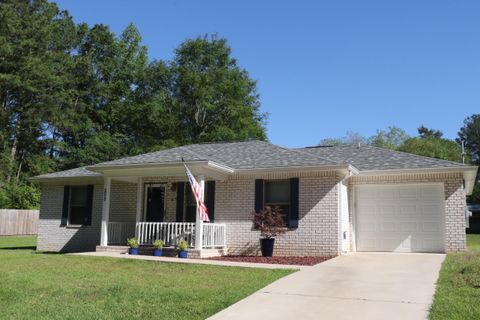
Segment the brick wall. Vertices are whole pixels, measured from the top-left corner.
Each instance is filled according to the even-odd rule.
[[[463,187],[463,175],[460,173],[430,173],[426,174],[411,174],[380,176],[358,176],[352,177],[349,181],[349,199],[350,231],[352,235],[351,248],[354,251],[354,227],[352,223],[353,211],[353,186],[361,184],[375,184],[422,183],[435,183],[440,182],[444,184],[445,198],[445,225],[446,229],[445,246],[447,252],[465,251],[466,249],[465,215],[464,211],[466,203],[465,200],[465,195]]]
[[[297,229],[291,229],[276,239],[275,250],[275,255],[338,255],[338,206],[336,185],[339,179],[334,171],[308,174],[274,174],[259,176],[237,176],[224,182],[217,182],[216,195],[216,222],[227,224],[227,247],[230,254],[259,254],[259,232],[252,229],[251,214],[254,208],[255,188],[254,179],[286,179],[299,176],[299,225]]]
[[[63,185],[46,184],[42,184],[41,189],[41,200],[39,229],[37,241],[37,249],[43,251],[93,251],[100,241],[100,229],[102,206],[102,193],[103,185],[94,185],[92,221],[91,226],[73,227],[60,226],[61,222],[64,189]]]
[[[137,184],[132,183],[120,182],[112,180],[111,185],[111,194],[109,222],[123,222],[136,223],[136,212],[137,190]]]
[[[270,174],[259,176],[234,176],[227,180],[216,182],[215,203],[215,223],[227,223],[227,247],[230,254],[260,254],[259,239],[259,232],[252,229],[251,214],[254,208],[255,188],[254,183],[255,179],[286,179],[299,176],[299,229],[292,229],[277,238],[275,248],[275,254],[280,255],[338,255],[338,217],[337,184],[339,179],[334,171],[305,174],[285,173]],[[166,221],[175,221],[176,215],[176,190],[173,184],[179,181],[185,181],[184,177],[151,177],[143,179],[143,183],[166,183]]]

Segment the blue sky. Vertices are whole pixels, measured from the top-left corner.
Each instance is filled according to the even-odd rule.
[[[270,142],[288,147],[314,145],[324,138],[344,136],[347,130],[367,136],[393,125],[403,128],[411,135],[416,135],[416,128],[422,124],[443,131],[448,138],[454,138],[466,117],[480,111],[480,1],[408,1],[285,1],[165,0],[159,1],[91,0],[73,1],[57,1],[60,8],[68,10],[77,22],[108,24],[117,35],[131,22],[139,28],[150,57],[156,59],[171,59],[174,49],[185,39],[211,33],[227,38],[240,65],[249,71],[251,77],[257,80],[263,111],[270,113],[267,129]]]

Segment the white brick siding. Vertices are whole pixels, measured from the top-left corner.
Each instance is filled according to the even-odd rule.
[[[43,251],[90,251],[95,250],[95,246],[99,244],[100,240],[100,229],[102,206],[102,192],[103,186],[98,184],[94,185],[92,221],[91,226],[71,227],[60,226],[62,214],[64,186],[62,185],[43,184],[41,187],[41,201],[39,227],[37,242],[37,249]]]
[[[137,184],[132,183],[120,182],[112,180],[111,185],[111,193],[110,210],[109,221],[114,222],[127,222],[136,223],[136,210],[137,188]]]
[[[324,173],[298,174],[294,173],[244,177],[238,177],[222,182],[217,182],[216,195],[216,222],[227,223],[227,246],[229,254],[259,254],[259,232],[252,229],[251,214],[254,208],[255,190],[254,179],[285,179],[299,176],[299,225],[297,229],[291,229],[276,239],[275,248],[275,255],[338,255],[338,206],[336,185],[339,179],[334,172],[322,172]]]

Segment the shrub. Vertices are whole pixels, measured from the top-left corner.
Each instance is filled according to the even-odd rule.
[[[38,209],[40,201],[40,193],[39,189],[35,186],[30,184],[23,184],[7,183],[0,187],[0,208],[13,209]]]
[[[164,242],[162,240],[158,239],[153,242],[153,247],[157,249],[162,249],[164,245]]]
[[[139,244],[138,245],[138,240],[135,238],[128,238],[127,241],[127,245],[128,243],[129,247],[134,248],[138,248]]]
[[[283,219],[281,215],[280,216],[281,209],[277,207],[273,208],[272,209],[269,205],[259,212],[252,212],[254,228],[260,231],[262,237],[268,239],[273,238],[277,236],[286,232],[285,224]]]
[[[187,250],[188,246],[188,245],[187,241],[183,240],[181,240],[178,244],[177,246],[180,251],[184,251]]]

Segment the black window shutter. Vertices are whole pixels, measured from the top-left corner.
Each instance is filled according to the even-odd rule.
[[[207,208],[210,221],[210,222],[214,222],[215,218],[215,181],[207,181],[206,184],[206,202],[205,204]]]
[[[260,179],[256,179],[255,182],[255,212],[259,212],[264,209],[264,180]]]
[[[291,228],[298,228],[299,216],[299,179],[297,178],[291,178],[290,181],[290,213],[288,227]]]
[[[185,182],[177,182],[177,187],[176,206],[176,221],[179,222],[183,222],[184,208],[184,204],[185,186]]]
[[[93,200],[93,195],[94,187],[93,185],[88,185],[87,188],[86,210],[84,220],[84,225],[91,225],[92,221]]]
[[[64,187],[63,204],[61,221],[61,225],[63,226],[67,225],[68,221],[69,202],[70,198],[70,187],[69,185],[65,185]]]

